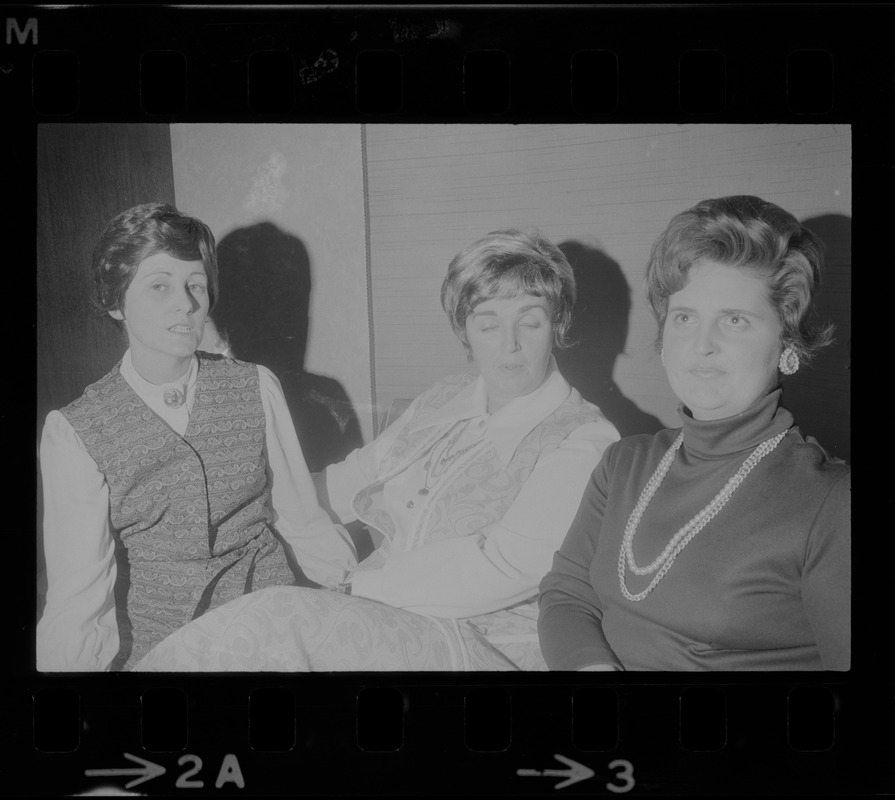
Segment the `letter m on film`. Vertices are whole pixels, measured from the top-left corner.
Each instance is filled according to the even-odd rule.
[[[12,38],[14,34],[19,44],[26,44],[29,34],[34,45],[38,45],[38,24],[36,18],[28,18],[25,24],[24,30],[20,29],[18,22],[15,18],[6,18],[6,45],[12,44]]]

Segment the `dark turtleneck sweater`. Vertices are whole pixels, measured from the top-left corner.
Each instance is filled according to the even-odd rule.
[[[539,632],[542,651],[550,669],[571,670],[607,663],[628,670],[848,670],[850,661],[850,467],[828,456],[815,440],[803,438],[787,410],[778,404],[782,391],[779,387],[738,415],[720,420],[697,421],[682,407],[677,410],[683,422],[684,442],[637,527],[632,549],[638,566],[650,565],[680,528],[708,504],[760,443],[788,429],[781,443],[749,473],[719,513],[686,546],[657,586],[641,601],[633,602],[622,596],[618,574],[619,551],[627,521],[644,487],[681,429],[629,437],[609,446],[590,480],[576,516],[550,571],[541,584]],[[656,573],[639,576],[625,569],[626,586],[633,595],[646,588]]]

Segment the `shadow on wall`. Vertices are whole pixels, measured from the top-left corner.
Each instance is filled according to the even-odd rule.
[[[823,350],[809,366],[801,368],[795,375],[783,379],[784,393],[783,402],[792,413],[803,435],[815,437],[828,453],[850,462],[850,403],[851,275],[851,218],[843,215],[831,214],[802,220],[802,224],[820,238],[824,245],[824,259],[821,287],[815,303],[818,322],[835,324],[833,344]]]
[[[628,323],[631,306],[630,289],[618,264],[596,248],[576,241],[567,241],[558,245],[569,261],[576,277],[577,297],[569,339],[578,343],[568,349],[556,351],[557,362],[564,376],[588,400],[597,405],[623,436],[641,433],[656,433],[664,427],[658,418],[641,410],[636,404],[623,395],[613,378],[613,369],[617,358],[624,353],[628,332]]]
[[[232,231],[218,243],[220,283],[219,299],[212,313],[215,324],[228,340],[235,358],[267,366],[280,380],[308,467],[313,472],[340,461],[354,449],[364,444],[357,416],[344,389],[337,380],[307,372],[304,367],[308,336],[311,272],[307,249],[299,238],[283,231],[271,222],[263,222]]]

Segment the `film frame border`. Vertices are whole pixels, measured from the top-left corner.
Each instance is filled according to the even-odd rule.
[[[162,9],[139,13],[90,9],[60,32],[50,20],[75,10],[5,9],[7,45],[0,66],[37,75],[35,52],[75,53],[79,70],[78,106],[61,114],[33,110],[33,83],[7,83],[7,103],[22,112],[10,135],[10,148],[24,169],[27,208],[34,125],[53,121],[212,122],[222,121],[469,122],[793,122],[853,125],[855,219],[873,231],[885,212],[874,205],[892,168],[894,52],[884,33],[892,7],[822,6],[804,20],[805,6],[757,9],[749,20],[734,6],[708,7],[564,7],[569,16],[558,22],[558,9],[505,7],[424,9],[399,7],[300,9],[302,30],[292,40],[294,103],[290,108],[254,113],[237,66],[217,82],[207,65],[227,64],[226,50],[238,47],[240,64],[256,52],[279,52],[296,9],[270,8],[261,22],[248,21],[245,12],[222,8]],[[26,604],[16,627],[11,686],[5,692],[7,753],[19,754],[31,779],[46,778],[36,793],[51,793],[86,765],[134,766],[107,756],[126,751],[167,765],[167,783],[147,781],[133,791],[161,792],[175,775],[185,783],[174,788],[216,793],[255,793],[259,764],[273,787],[287,785],[290,772],[311,758],[326,777],[344,772],[340,759],[350,749],[358,772],[347,793],[389,793],[394,787],[369,787],[369,778],[402,767],[406,776],[398,788],[415,791],[432,774],[455,793],[554,792],[548,779],[518,781],[516,768],[562,769],[553,752],[607,769],[601,786],[619,780],[607,762],[626,756],[634,765],[641,793],[699,792],[709,774],[716,792],[748,785],[750,771],[758,775],[755,789],[773,778],[777,768],[792,772],[782,785],[832,793],[856,782],[870,791],[892,789],[883,768],[892,737],[874,738],[869,722],[891,720],[893,685],[883,652],[859,640],[866,626],[856,625],[853,672],[720,676],[630,675],[609,681],[550,675],[367,675],[304,676],[298,688],[293,676],[46,676],[33,673],[33,627]],[[778,722],[765,748],[749,742],[744,753],[681,750],[663,734],[635,731],[627,745],[605,751],[575,746],[570,708],[575,692],[602,687],[616,692],[625,714],[649,727],[656,710],[673,729],[685,690],[720,688],[751,731],[764,701],[776,703],[774,715],[793,690],[830,691],[838,727],[851,739],[836,751],[787,751]],[[236,731],[252,712],[233,692],[293,687],[295,702],[335,746],[328,752],[298,740],[291,751],[260,753],[244,767],[245,787],[224,767],[228,753],[245,762],[252,750]],[[200,102],[189,89],[180,112],[158,107],[152,115],[140,106],[139,68],[134,70],[134,35],[143,53],[184,53],[189,78],[209,91]],[[572,42],[573,53],[615,53],[621,81],[614,109],[581,113],[555,87],[574,80],[563,74],[570,47],[555,41]],[[463,750],[463,700],[468,689],[508,688],[514,716],[510,751]],[[79,694],[79,749],[71,753],[38,753],[26,742],[36,694],[70,687]],[[656,67],[692,52],[723,53],[727,76],[721,110],[683,111],[673,87],[675,71]],[[187,743],[179,750],[147,750],[131,716],[145,692],[173,688],[187,692]],[[471,112],[457,88],[458,55],[467,51],[511,54],[509,104],[502,112],[488,109],[489,89]],[[398,749],[379,751],[359,748],[356,728],[358,695],[370,690],[398,690],[408,702]],[[833,53],[829,108],[824,111],[794,111],[780,85],[781,64],[795,52]],[[356,71],[339,73],[327,51],[357,65],[364,53],[400,53],[404,83],[396,111],[393,92],[384,96],[388,112],[363,111],[357,106]],[[421,90],[419,76],[446,58],[434,79],[453,88],[448,103],[436,103]],[[883,589],[856,588],[856,617],[886,598]],[[689,17],[688,31],[671,43],[660,33],[671,14]],[[33,563],[27,537],[14,545],[13,559]],[[855,544],[855,563],[871,563],[871,546]],[[573,791],[619,793],[584,780]],[[866,25],[860,44],[846,33],[856,20]],[[762,14],[771,14],[787,23],[774,32]],[[326,694],[334,711],[305,700]],[[185,775],[197,766],[188,756],[205,760],[203,771]],[[413,730],[429,738],[424,745],[409,739]],[[764,42],[758,63],[754,57],[756,39]],[[104,728],[91,746],[89,728]],[[26,577],[23,589],[30,598],[35,586]],[[540,54],[533,45],[545,40],[552,43]],[[547,85],[534,95],[518,88]],[[419,708],[433,711],[428,720],[420,719]],[[440,763],[438,747],[454,766]],[[814,102],[809,79],[805,100]]]

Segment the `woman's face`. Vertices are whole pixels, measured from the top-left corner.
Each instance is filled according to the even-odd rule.
[[[765,281],[748,271],[706,260],[693,265],[689,271],[687,285],[669,297],[668,312],[663,331],[663,355],[666,372],[673,391],[697,420],[721,419],[740,413],[773,387],[778,379],[777,366],[781,350],[782,327],[775,309],[770,302]]]
[[[490,411],[496,411],[511,399],[526,395],[538,388],[545,379],[552,351],[553,337],[552,316],[548,301],[543,297],[521,294],[511,298],[497,298],[484,301],[476,305],[465,321],[466,332],[472,357],[485,381],[489,397]]]
[[[157,253],[140,262],[126,292],[121,310],[108,312],[115,318],[123,320],[127,333],[134,365],[143,377],[152,382],[161,383],[179,378],[186,369],[186,365],[201,342],[209,306],[208,283],[204,266],[201,261],[182,261],[166,253]]]

